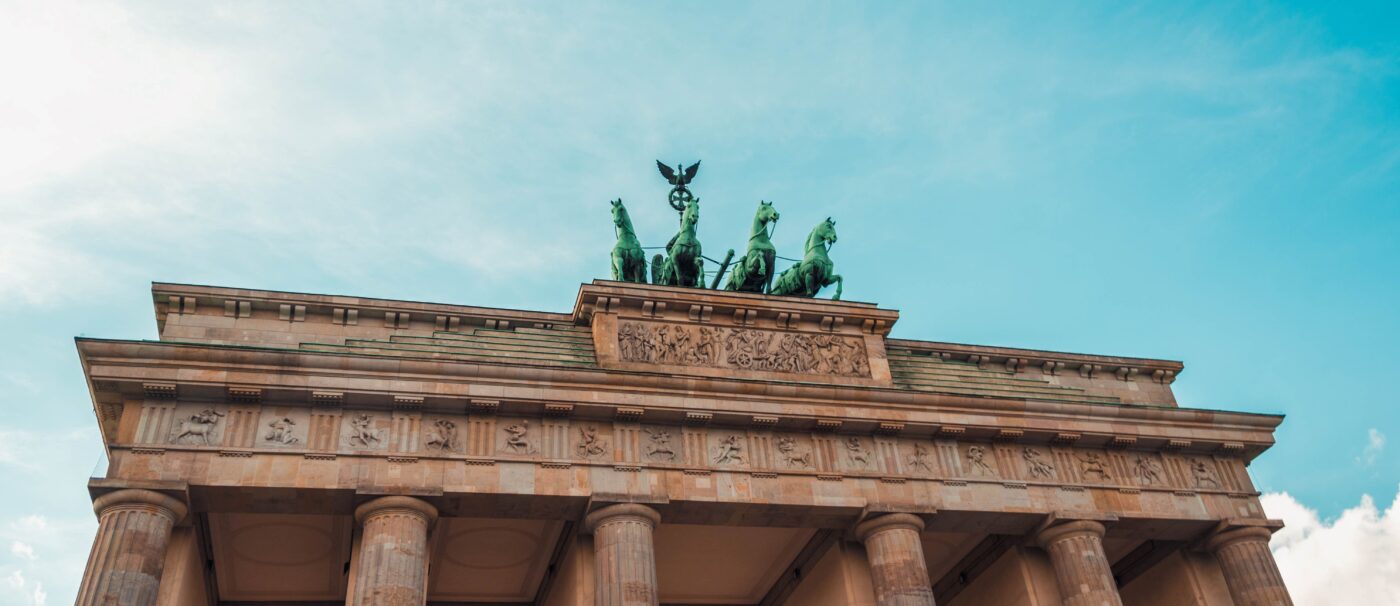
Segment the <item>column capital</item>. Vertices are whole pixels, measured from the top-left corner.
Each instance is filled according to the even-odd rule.
[[[1258,541],[1267,544],[1271,538],[1273,532],[1270,528],[1263,526],[1245,526],[1218,531],[1207,538],[1204,545],[1206,550],[1213,553],[1232,544],[1243,541]]]
[[[155,491],[143,489],[120,489],[97,497],[93,502],[93,510],[100,518],[109,511],[128,510],[139,510],[158,514],[167,518],[174,524],[183,519],[188,511],[186,505],[177,499]]]
[[[1053,524],[1037,532],[1034,538],[1037,545],[1044,549],[1048,548],[1052,544],[1066,539],[1084,536],[1092,536],[1101,540],[1105,534],[1106,528],[1102,523],[1091,520],[1073,520]]]
[[[654,509],[645,505],[633,503],[622,503],[607,506],[594,511],[587,515],[584,520],[584,524],[589,532],[595,532],[597,528],[605,524],[626,521],[643,522],[653,529],[660,523],[661,515]]]
[[[384,496],[364,503],[357,507],[354,514],[357,522],[363,524],[375,517],[394,513],[408,515],[420,518],[430,527],[438,517],[438,510],[432,505],[421,499],[407,496]]]
[[[854,534],[858,540],[864,541],[869,537],[881,532],[889,530],[904,529],[921,532],[926,528],[923,520],[915,515],[907,513],[888,513],[867,519],[856,526]]]

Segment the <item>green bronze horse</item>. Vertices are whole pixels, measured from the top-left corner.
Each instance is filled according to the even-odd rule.
[[[807,239],[803,261],[782,272],[771,289],[770,294],[808,297],[815,297],[822,287],[836,283],[837,289],[831,300],[839,300],[842,292],[842,276],[833,273],[834,264],[828,255],[829,247],[836,242],[837,236],[832,219],[828,218],[816,226]]]
[[[611,253],[612,275],[614,280],[638,283],[646,283],[646,265],[645,254],[636,235],[629,215],[621,199],[611,201],[611,208],[617,241]]]
[[[663,258],[660,254],[655,255],[653,262],[653,284],[704,288],[704,273],[701,244],[696,233],[699,217],[699,198],[693,198],[686,201],[682,214],[680,231],[666,246],[667,255]]]
[[[735,266],[725,286],[725,290],[759,293],[766,292],[775,272],[776,249],[770,239],[768,224],[778,221],[779,215],[770,202],[760,201],[758,209],[753,220],[746,254]]]

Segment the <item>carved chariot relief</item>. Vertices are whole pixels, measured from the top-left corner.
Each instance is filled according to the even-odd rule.
[[[1054,479],[1055,475],[1055,466],[1051,463],[1043,458],[1041,451],[1035,448],[1030,447],[1022,448],[1022,457],[1025,462],[1027,471],[1031,479]]]
[[[820,374],[869,378],[871,374],[864,341],[856,337],[834,335],[765,331],[760,330],[624,321],[619,324],[618,333],[619,354],[622,361],[653,364],[723,368],[752,371],[809,374]]]
[[[799,448],[798,440],[791,436],[779,436],[776,444],[779,455],[779,459],[786,467],[803,469],[812,467],[812,452],[808,449]]]
[[[677,453],[671,443],[672,435],[670,431],[665,428],[659,428],[648,427],[643,430],[647,436],[645,448],[645,455],[648,460],[667,462],[676,462],[678,458]]]
[[[178,417],[172,429],[170,442],[174,444],[212,446],[220,444],[222,440],[222,420],[226,414],[213,408],[204,408],[195,413]]]

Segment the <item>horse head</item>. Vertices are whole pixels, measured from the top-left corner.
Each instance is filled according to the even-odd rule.
[[[627,211],[620,198],[611,202],[611,211],[615,226],[621,228],[630,226],[630,218]]]
[[[779,213],[776,211],[771,202],[760,201],[758,209],[755,218],[755,222],[761,226],[765,226],[770,223],[775,222],[779,220]]]
[[[700,201],[698,197],[692,197],[686,201],[681,220],[683,226],[693,226],[699,222]]]
[[[814,229],[809,239],[808,248],[819,245],[829,246],[837,242],[837,236],[834,220],[828,217]]]

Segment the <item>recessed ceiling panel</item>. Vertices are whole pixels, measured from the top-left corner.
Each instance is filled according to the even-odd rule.
[[[441,518],[434,531],[429,594],[430,601],[457,602],[528,602],[533,600],[560,535],[563,524],[557,521],[475,518]]]
[[[346,594],[345,563],[349,560],[351,520],[348,516],[270,514],[209,514],[211,542],[218,588],[221,599],[229,601],[284,601],[343,600]]]
[[[759,602],[778,578],[816,532],[808,529],[753,527],[734,527],[663,524],[656,529],[655,542],[660,602],[680,604],[753,604]]]

